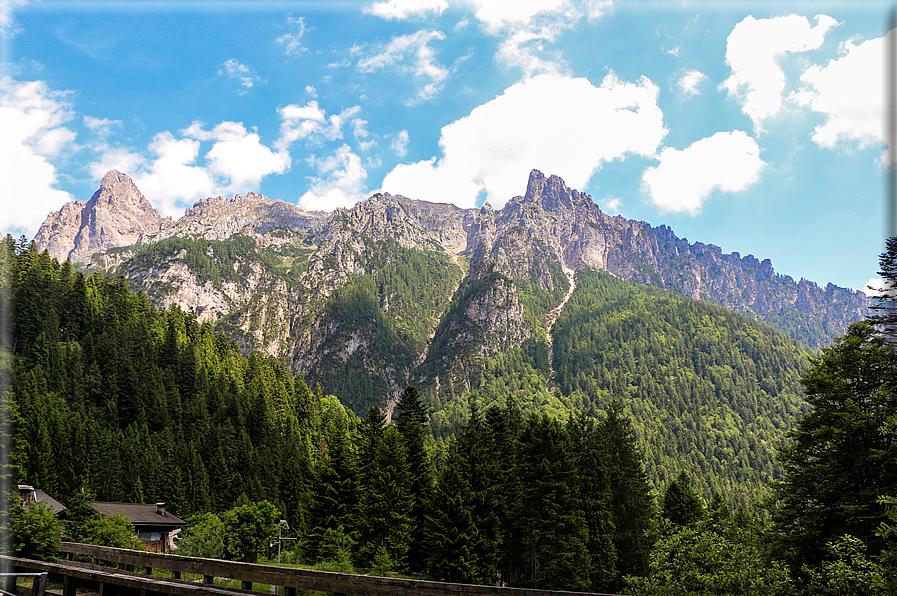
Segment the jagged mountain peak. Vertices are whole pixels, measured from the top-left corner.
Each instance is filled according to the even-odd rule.
[[[671,289],[689,297],[708,300],[771,323],[816,348],[843,331],[847,323],[865,315],[868,301],[859,293],[832,286],[824,288],[775,274],[770,261],[724,253],[718,247],[678,238],[670,228],[603,214],[588,194],[569,188],[561,177],[532,170],[525,195],[513,198],[497,212],[487,201],[480,209],[410,199],[399,194],[377,193],[351,207],[327,213],[302,211],[298,206],[251,192],[227,198],[220,196],[197,201],[177,223],[160,217],[128,176],[112,169],[103,177],[100,187],[90,200],[70,203],[49,216],[34,240],[56,258],[91,263],[94,254],[114,248],[178,237],[226,241],[237,235],[253,237],[259,250],[273,251],[269,258],[282,261],[282,271],[294,271],[297,293],[290,304],[278,306],[280,319],[297,308],[296,322],[311,314],[294,305],[315,296],[315,305],[359,275],[370,275],[389,247],[448,253],[453,270],[458,269],[470,283],[499,273],[528,292],[548,292],[538,299],[551,306],[563,298],[574,279],[574,270],[588,268],[608,271],[617,277]],[[257,262],[257,278],[242,289],[232,288],[234,304],[248,304],[256,283],[266,275],[272,279],[281,274]],[[251,341],[272,353],[280,353],[285,336],[262,331]],[[99,268],[118,267],[135,252],[122,251],[93,258]],[[164,303],[179,303],[181,293],[159,298]],[[154,270],[137,276],[143,281],[161,273]],[[196,300],[181,304],[185,307],[202,306]],[[255,327],[248,314],[246,329]],[[192,287],[186,277],[178,284]]]
[[[569,188],[560,176],[552,175],[546,178],[544,174],[537,169],[533,169],[530,174],[525,195],[511,200],[515,202],[538,203],[547,211],[558,213],[574,211],[579,207],[584,206],[597,209],[590,196],[577,190]]]
[[[102,178],[99,188],[91,198],[103,195],[119,198],[135,198],[139,197],[145,200],[132,179],[127,175],[111,168]]]
[[[143,219],[161,220],[158,212],[140,191],[132,179],[127,175],[113,169],[108,171],[101,180],[100,186],[85,205],[86,211],[107,210],[118,212],[128,220]]]
[[[59,212],[51,213],[42,225],[35,240],[41,250],[46,249],[54,257],[62,260],[85,261],[95,253],[111,248],[138,244],[145,233],[157,233],[168,219],[163,220],[157,211],[143,195],[129,176],[115,170],[111,170],[103,176],[99,187],[87,202],[78,201],[64,205]]]

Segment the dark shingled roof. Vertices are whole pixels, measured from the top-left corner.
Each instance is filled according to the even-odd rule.
[[[23,503],[26,510],[34,503],[44,503],[49,509],[58,514],[62,511],[66,510],[66,507],[40,489],[36,489],[34,492],[34,501]]]
[[[182,526],[188,523],[167,511],[161,516],[157,505],[108,502],[93,502],[93,508],[105,516],[110,517],[116,514],[121,514],[128,518],[136,528],[148,526]]]

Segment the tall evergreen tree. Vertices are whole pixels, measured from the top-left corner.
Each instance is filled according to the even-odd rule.
[[[575,493],[577,482],[577,469],[571,443],[564,429],[557,420],[533,414],[528,417],[522,429],[517,472],[521,482],[521,498],[516,512],[523,555],[519,563],[524,586],[542,589],[586,590],[590,585],[591,559],[587,549],[588,530]]]
[[[819,563],[826,555],[826,544],[847,533],[864,541],[874,555],[884,547],[875,530],[882,517],[882,509],[875,501],[880,495],[897,494],[897,445],[892,434],[880,432],[888,419],[897,414],[897,353],[874,327],[864,321],[853,325],[815,360],[802,379],[808,401],[813,409],[801,419],[789,434],[790,442],[780,450],[780,460],[784,470],[784,480],[773,487],[779,503],[773,519],[782,537],[780,544],[783,554],[794,569]]]
[[[595,420],[586,416],[584,412],[580,412],[567,423],[566,430],[570,437],[576,467],[578,471],[575,493],[578,498],[578,507],[582,510],[588,532],[587,549],[591,556],[590,573],[590,589],[594,591],[607,591],[616,576],[617,554],[614,545],[615,526],[611,506],[611,488],[608,481],[608,472],[604,455],[603,443]]]
[[[470,548],[475,556],[474,573],[470,579],[480,583],[494,583],[496,578],[501,541],[501,528],[498,514],[500,497],[500,487],[496,481],[498,469],[497,462],[489,457],[486,428],[477,402],[471,398],[469,402],[469,413],[467,425],[463,427],[458,445],[469,486],[467,503],[475,530],[475,534],[470,537]]]
[[[522,549],[520,564],[521,583],[525,586],[542,589],[587,590],[590,584],[591,558],[587,549],[588,530],[575,493],[578,471],[569,437],[559,422],[545,415],[532,414],[527,418],[520,436],[520,452],[517,462],[517,474],[520,478],[521,494],[516,515]]]
[[[478,533],[471,513],[470,500],[470,485],[462,456],[455,441],[450,441],[434,489],[431,509],[426,521],[426,549],[429,572],[438,580],[451,582],[472,583],[477,576],[480,563],[473,545],[477,541]]]
[[[364,566],[372,563],[380,550],[385,550],[394,568],[404,569],[413,527],[411,516],[414,500],[410,490],[412,481],[403,439],[394,425],[383,430],[381,439],[377,444],[367,484],[363,487],[359,523],[359,559]]]
[[[428,421],[427,409],[415,387],[409,386],[404,391],[394,409],[394,415],[399,433],[403,437],[408,454],[408,460],[412,479],[411,490],[414,500],[411,516],[413,526],[410,545],[407,556],[409,566],[415,570],[424,568],[426,557],[424,549],[424,526],[431,497],[433,482],[432,468],[425,442],[425,432]]]
[[[700,498],[690,486],[690,479],[687,473],[683,470],[676,479],[669,484],[664,494],[662,509],[662,515],[676,525],[688,525],[700,519],[705,511]]]
[[[358,504],[358,472],[356,458],[349,443],[348,414],[338,402],[329,404],[325,424],[325,431],[320,441],[311,488],[311,505],[306,518],[306,531],[305,544],[306,556],[313,560],[317,560],[323,540],[328,530],[336,530],[341,525],[346,533],[354,535]]]
[[[487,410],[485,418],[485,433],[486,455],[492,466],[493,489],[498,497],[495,501],[495,512],[499,526],[499,536],[497,570],[501,583],[511,586],[515,581],[514,574],[521,547],[518,527],[515,516],[520,503],[520,480],[516,473],[516,464],[519,432],[522,426],[520,411],[512,397],[508,396],[504,409],[493,403]]]
[[[607,466],[615,531],[614,544],[618,559],[615,591],[619,591],[622,577],[626,575],[644,575],[648,569],[648,559],[654,539],[655,516],[654,501],[629,419],[622,414],[621,407],[616,401],[607,411],[607,416],[601,424],[601,432],[605,444],[604,449]]]

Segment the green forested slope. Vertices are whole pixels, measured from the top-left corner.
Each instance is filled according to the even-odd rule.
[[[416,363],[417,355],[424,352],[430,338],[460,281],[462,272],[445,253],[403,247],[392,241],[368,242],[365,260],[368,272],[353,279],[330,297],[321,312],[306,322],[326,331],[314,368],[308,372],[309,384],[320,383],[324,390],[339,397],[342,402],[358,414],[363,414],[372,402],[383,404],[384,397],[394,395],[396,387],[390,385],[390,379],[400,376],[407,382]],[[346,358],[346,345],[354,347]]]
[[[98,500],[141,502],[166,501],[178,515],[229,509],[243,493],[252,499],[270,499],[290,516],[300,515],[311,451],[317,441],[327,400],[313,394],[281,362],[252,353],[245,357],[233,342],[178,309],[158,310],[144,294],[132,294],[124,280],[82,275],[27,246],[15,246],[9,236],[0,246],[0,255],[14,309],[11,325],[12,345],[4,346],[14,357],[13,386],[16,479],[39,487],[64,500],[83,488],[93,492]]]
[[[131,293],[123,278],[87,277],[8,237],[0,246],[0,289],[14,306],[11,342],[0,347],[13,359],[13,386],[7,398],[14,422],[13,481],[32,484],[69,504],[73,498],[136,502],[164,502],[181,518],[198,513],[186,535],[197,536],[218,511],[226,519],[241,502],[248,512],[257,502],[277,520],[282,513],[299,538],[299,558],[312,563],[345,556],[365,567],[375,563],[396,569],[434,569],[435,576],[492,582],[499,572],[506,584],[547,588],[602,588],[626,573],[643,572],[651,543],[653,503],[628,421],[614,412],[599,425],[582,416],[565,424],[544,414],[523,416],[512,397],[467,421],[452,465],[436,480],[425,438],[428,413],[412,387],[403,392],[390,427],[375,406],[364,423],[333,397],[310,392],[301,376],[293,376],[281,362],[251,352],[245,356],[233,342],[178,309],[158,310],[143,293]],[[466,557],[442,538],[469,531],[476,536],[477,557]],[[469,498],[442,502],[434,493],[457,495],[457,487],[445,476],[453,471]],[[557,555],[571,548],[578,553],[573,560]],[[457,513],[471,522],[459,526]]]
[[[557,388],[568,403],[598,416],[615,400],[623,401],[625,412],[631,416],[643,450],[649,475],[658,487],[672,481],[681,469],[687,469],[707,498],[714,489],[732,498],[744,493],[755,498],[778,473],[773,458],[773,448],[805,407],[798,381],[808,354],[805,348],[767,326],[717,306],[646,286],[617,279],[605,272],[580,272],[577,289],[554,325],[554,349]]]

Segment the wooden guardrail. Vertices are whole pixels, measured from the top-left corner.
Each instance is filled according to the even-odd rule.
[[[248,594],[254,583],[282,586],[287,595],[295,595],[297,589],[366,596],[584,596],[581,592],[542,590],[382,577],[291,568],[137,551],[65,542],[60,545],[60,553],[67,555],[68,561],[60,561],[58,566],[91,574],[90,581],[114,584],[122,577],[132,582],[139,580],[142,591],[171,594]],[[131,573],[97,566],[102,562],[117,563],[119,567],[134,566],[144,573]],[[213,586],[215,577],[240,581],[241,589]],[[203,584],[181,580],[184,573],[202,576]],[[80,564],[72,560],[76,556],[90,557],[92,565]],[[170,578],[151,575],[154,569],[170,573]],[[69,584],[79,580],[82,576],[75,574]],[[179,586],[178,591],[168,591],[175,586]],[[74,591],[66,592],[65,596],[74,595]],[[215,591],[195,591],[202,588]],[[62,575],[70,577],[65,571],[61,571]],[[152,584],[165,584],[154,588]],[[98,577],[107,572],[108,577]]]
[[[95,568],[63,563],[52,563],[0,555],[0,568],[8,570],[26,570],[47,573],[53,580],[63,582],[63,596],[76,596],[76,591],[79,586],[96,587],[100,594],[168,594],[176,596],[239,596],[256,593],[215,586],[185,582],[154,576],[142,576],[108,568]],[[16,585],[13,578],[3,587],[6,592],[23,596],[37,596],[34,587]]]

